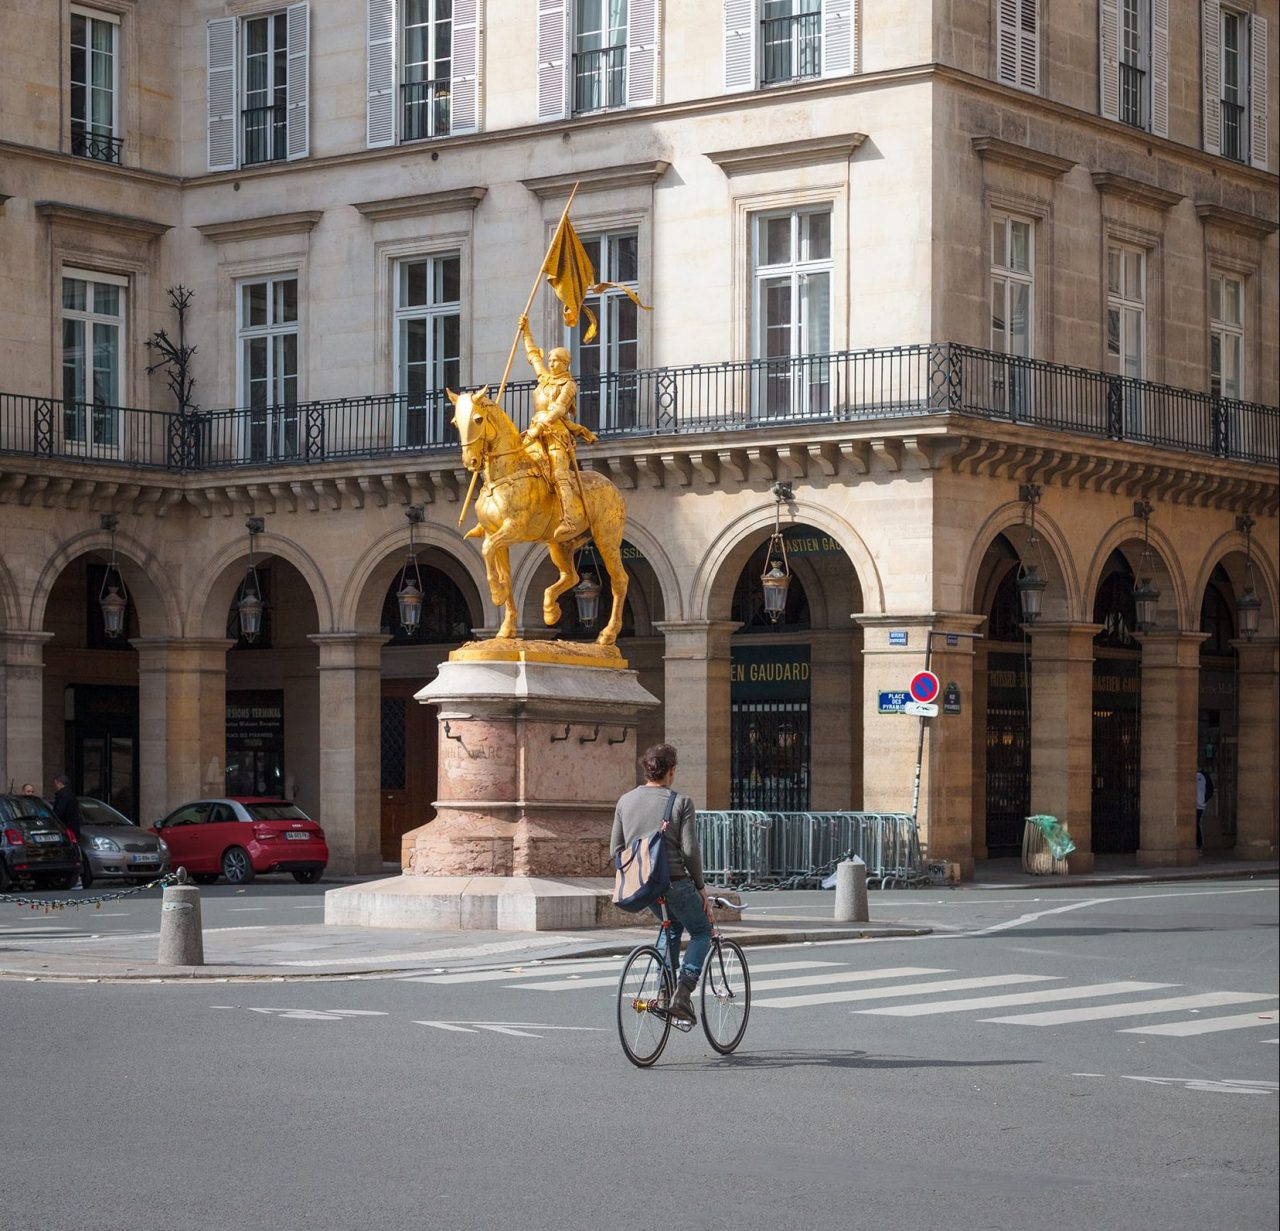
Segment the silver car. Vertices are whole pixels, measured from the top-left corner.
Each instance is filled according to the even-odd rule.
[[[141,828],[110,805],[93,797],[77,796],[82,819],[80,840],[82,859],[82,886],[87,889],[95,879],[128,879],[138,884],[146,883],[168,872],[170,867],[170,853],[167,844],[154,834]]]

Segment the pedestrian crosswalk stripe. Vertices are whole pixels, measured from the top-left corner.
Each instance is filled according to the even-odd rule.
[[[570,970],[586,972],[609,970],[620,972],[624,957],[569,964],[545,965],[506,969],[448,973],[429,975],[417,975],[404,981],[438,984],[456,984],[488,982],[550,976]]]
[[[509,986],[538,991],[558,991],[617,986],[618,976],[616,971],[612,976],[583,978],[570,977],[542,982],[509,983]],[[796,961],[772,963],[750,963],[750,969],[754,977],[755,972],[763,970],[791,970],[830,967],[838,964],[816,961]],[[815,982],[822,982],[838,976],[830,974],[816,978]]]
[[[937,980],[913,984],[788,996],[753,998],[752,1007],[773,1007],[786,1008],[828,1003],[838,1003],[909,996],[929,995],[938,992],[1054,981],[1060,981],[1059,977],[1051,976],[1014,974],[949,980]]]
[[[1184,1037],[1275,1024],[1280,1018],[1280,1012],[1272,1010],[1211,1018],[1200,1018],[1177,1022],[1157,1024],[1123,1029],[1119,1033],[1137,1033],[1178,1037]]]
[[[1057,1011],[1049,1011],[992,1018],[981,1020],[1000,1023],[1039,1026],[1055,1025],[1081,1021],[1098,1020],[1221,1006],[1275,999],[1275,993],[1265,994],[1224,992],[1201,994]]]
[[[1081,999],[1174,987],[1179,985],[1173,984],[1124,981],[1108,983],[970,998],[932,1003],[877,1007],[852,1011],[861,1014],[899,1016],[918,1016],[1028,1004]]]
[[[843,983],[872,981],[883,979],[894,979],[951,973],[947,968],[898,967],[759,980],[754,977],[756,967],[752,967],[752,992],[793,988],[825,986]]]

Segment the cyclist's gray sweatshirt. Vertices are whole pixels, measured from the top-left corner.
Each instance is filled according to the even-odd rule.
[[[610,847],[614,855],[638,838],[644,838],[658,830],[662,822],[670,792],[668,787],[638,786],[622,796],[617,802],[612,829]],[[670,824],[666,832],[666,843],[671,880],[691,878],[695,887],[700,890],[704,887],[703,870],[697,838],[694,805],[691,798],[677,793]]]

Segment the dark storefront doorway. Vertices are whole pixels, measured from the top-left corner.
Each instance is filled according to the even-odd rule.
[[[77,793],[104,800],[131,819],[137,820],[138,780],[138,691],[136,687],[121,686],[75,685],[67,688],[67,723],[66,740],[68,767]]]
[[[226,790],[228,795],[262,795],[284,797],[286,790],[284,751],[283,690],[237,690],[227,692],[226,715]]]
[[[1092,849],[1094,853],[1133,853],[1140,846],[1140,729],[1141,649],[1135,637],[1134,575],[1122,553],[1113,552],[1095,600],[1094,622],[1102,627],[1094,639],[1092,763]]]
[[[730,808],[771,811],[808,811],[810,780],[810,649],[808,645],[756,646],[735,642],[732,647],[731,699],[731,777]]]
[[[1030,811],[1030,762],[1028,662],[1022,653],[990,651],[988,657],[986,732],[986,846],[990,858],[1017,855],[1020,851],[1027,816]]]

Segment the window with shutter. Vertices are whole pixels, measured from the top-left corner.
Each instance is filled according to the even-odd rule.
[[[761,83],[768,86],[819,76],[823,73],[824,46],[823,41],[823,0],[762,0],[760,37]]]
[[[1268,94],[1268,22],[1261,16],[1256,14],[1251,17],[1249,25],[1251,57],[1250,102],[1250,114],[1251,162],[1254,167],[1268,170],[1269,129]]]
[[[661,25],[659,0],[630,0],[626,79],[627,104],[631,106],[651,105],[658,101],[658,33]]]
[[[374,148],[395,144],[396,130],[395,106],[396,38],[395,0],[367,0],[367,147]]]
[[[207,166],[210,171],[232,170],[236,167],[237,142],[236,21],[233,17],[208,21],[207,26]]]
[[[726,92],[756,89],[756,0],[724,0],[724,79]]]
[[[996,63],[997,79],[1006,84],[1033,92],[1039,91],[1039,0],[997,0],[996,19],[997,34]]]
[[[452,101],[449,133],[454,135],[475,132],[479,127],[479,29],[478,12],[479,0],[453,0],[453,78],[451,90]]]
[[[572,51],[573,113],[580,114],[625,106],[627,99],[628,35],[628,0],[574,0],[573,8]]]
[[[123,142],[119,132],[119,18],[113,15],[92,13],[77,9],[70,14],[70,122],[71,154],[112,163],[120,163]]]
[[[1202,89],[1203,111],[1203,144],[1206,151],[1217,154],[1221,149],[1221,16],[1219,0],[1202,0]]]
[[[287,11],[286,121],[286,155],[289,160],[307,158],[309,151],[309,3],[298,3],[290,6]]]
[[[539,120],[553,120],[563,118],[567,112],[566,99],[567,20],[566,0],[538,0],[537,57],[537,99]]]

